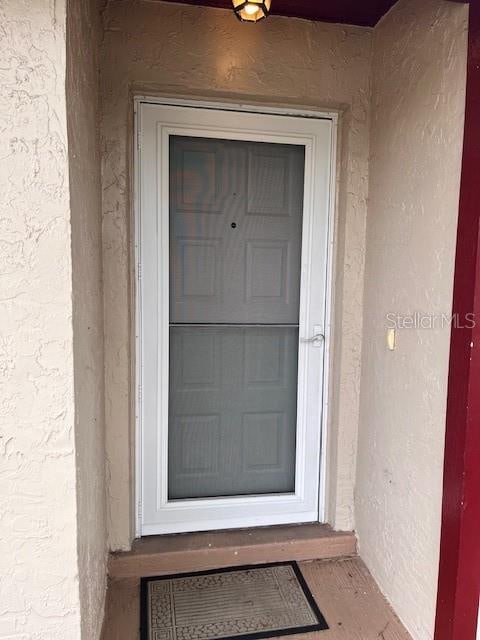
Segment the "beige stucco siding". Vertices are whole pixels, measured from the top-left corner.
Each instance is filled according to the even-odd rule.
[[[353,493],[358,419],[365,224],[368,169],[368,113],[371,30],[273,17],[254,27],[240,24],[230,11],[141,1],[119,0],[108,5],[104,14],[105,35],[102,50],[102,98],[104,250],[105,303],[107,466],[109,511],[108,520],[110,546],[114,549],[128,549],[132,535],[133,440],[134,424],[133,404],[132,283],[132,237],[131,182],[133,130],[132,95],[136,93],[197,97],[214,99],[334,109],[341,113],[341,139],[339,169],[339,198],[337,228],[336,326],[330,444],[330,521],[343,530],[353,528]]]
[[[104,419],[103,298],[102,274],[101,207],[98,70],[98,47],[101,36],[100,18],[96,0],[69,0],[67,8],[67,68],[66,81],[71,220],[72,236],[74,373],[75,389],[75,435],[77,470],[77,529],[82,638],[93,640],[99,638],[102,621],[106,586],[106,520]]]
[[[361,554],[383,591],[416,640],[431,640],[433,633],[437,580],[442,491],[442,475],[450,328],[399,330],[396,351],[388,352],[386,341],[387,314],[450,314],[451,310],[465,94],[467,7],[443,0],[401,0],[374,31],[370,183],[367,235],[360,427],[356,497],[356,519]]]
[[[0,6],[0,190],[1,194],[0,241],[0,573],[2,577],[0,617],[0,636],[23,639],[75,640],[80,638],[80,614],[77,561],[72,306],[72,278],[67,136],[65,94],[65,2],[3,0]]]
[[[1,90],[0,105],[0,187],[3,195],[0,222],[0,411],[2,418],[0,437],[0,492],[2,519],[0,526],[0,572],[2,576],[2,605],[0,615],[0,636],[13,638],[91,640],[99,639],[106,582],[105,475],[104,467],[103,324],[100,163],[98,125],[98,60],[95,52],[100,33],[96,2],[87,0],[66,3],[37,0],[28,4],[5,0],[0,9]]]
[[[0,357],[0,560],[1,587],[0,636],[37,640],[98,640],[105,596],[107,535],[110,549],[128,549],[133,538],[135,391],[132,173],[133,95],[140,94],[334,110],[340,121],[337,171],[331,383],[328,435],[328,519],[337,529],[357,529],[361,555],[415,640],[432,639],[437,578],[449,340],[449,327],[437,328],[440,317],[451,309],[465,91],[467,7],[444,0],[401,0],[374,30],[273,17],[254,27],[238,23],[230,11],[139,0],[102,1],[104,34],[96,0],[4,0],[0,5]],[[387,314],[435,316],[437,329],[398,330],[396,351],[386,349]]]

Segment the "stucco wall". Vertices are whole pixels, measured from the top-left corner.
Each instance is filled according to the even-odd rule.
[[[0,217],[0,515],[0,636],[17,640],[75,640],[80,638],[80,612],[77,565],[73,355],[71,246],[65,94],[65,2],[46,0],[3,0],[0,5],[0,189],[2,203]]]
[[[101,207],[98,66],[98,48],[101,34],[99,8],[96,0],[69,0],[67,7],[67,68],[66,81],[72,246],[73,293],[74,380],[75,384],[75,434],[77,469],[77,495],[78,557],[82,634],[82,638],[93,640],[99,638],[102,621],[106,586],[106,523],[104,397],[102,250],[101,233],[102,220]]]
[[[353,528],[353,493],[359,401],[359,387],[368,147],[368,108],[371,31],[274,17],[254,28],[239,23],[230,11],[129,0],[118,0],[109,3],[104,13],[105,34],[102,51],[102,99],[104,248],[107,463],[109,541],[112,549],[129,548],[132,534],[132,444],[134,425],[132,375],[132,301],[131,280],[132,215],[130,204],[132,124],[132,97],[134,93],[188,96],[336,109],[342,113],[338,225],[338,277],[336,281],[336,321],[338,329],[335,338],[330,456],[330,521],[343,530]]]
[[[356,507],[356,520],[361,553],[383,591],[416,640],[432,639],[436,595],[441,509],[446,398],[450,328],[398,330],[397,347],[392,353],[386,349],[387,313],[449,314],[451,310],[465,92],[467,7],[442,0],[401,0],[374,31],[373,83],[370,180],[365,284],[364,329]]]

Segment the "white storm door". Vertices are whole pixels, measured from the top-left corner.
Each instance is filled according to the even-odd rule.
[[[326,291],[327,246],[332,125],[330,120],[170,106],[141,102],[138,110],[140,142],[138,234],[140,273],[139,283],[140,435],[140,535],[314,521],[318,520]]]

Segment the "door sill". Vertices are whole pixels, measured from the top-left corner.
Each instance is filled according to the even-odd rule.
[[[305,524],[249,529],[154,536],[136,540],[131,551],[111,554],[109,561],[109,575],[113,578],[130,578],[192,572],[226,567],[294,560],[299,561],[325,559],[356,555],[356,538],[354,532],[336,532],[329,525],[315,524]]]

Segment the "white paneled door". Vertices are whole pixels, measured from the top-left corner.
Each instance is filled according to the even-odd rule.
[[[138,375],[139,381],[138,468],[139,535],[313,521],[319,520],[320,478],[327,295],[327,259],[331,172],[332,121],[327,118],[298,117],[139,101],[137,105],[138,128],[137,235],[138,278]]]

